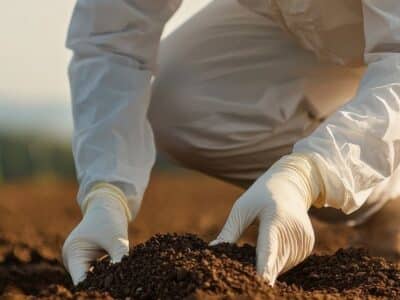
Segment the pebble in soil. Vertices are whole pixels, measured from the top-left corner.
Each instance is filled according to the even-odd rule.
[[[273,289],[255,272],[255,248],[249,245],[241,246],[226,244],[211,247],[204,241],[193,235],[165,234],[167,235],[156,235],[145,243],[137,246],[131,250],[129,256],[124,257],[121,263],[111,264],[108,258],[96,262],[89,272],[86,280],[78,286],[77,290],[107,292],[115,298],[152,299],[181,299],[189,297],[201,299],[213,295],[231,298],[238,294],[250,298],[287,298],[304,299],[311,296],[317,299],[327,299],[375,297],[400,298],[400,268],[380,258],[370,257],[367,252],[361,249],[339,250],[335,255],[327,256],[313,255],[303,263],[281,277]]]

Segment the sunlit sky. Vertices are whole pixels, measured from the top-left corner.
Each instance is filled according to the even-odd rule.
[[[0,122],[15,109],[22,114],[13,117],[15,122],[31,117],[35,119],[35,112],[40,116],[39,120],[43,116],[38,110],[57,105],[65,110],[69,110],[69,90],[66,72],[70,54],[65,48],[65,38],[69,21],[75,0],[38,0],[34,1],[20,0],[13,0],[3,4],[0,13]],[[170,23],[167,32],[171,30],[210,0],[186,0],[174,18]],[[27,111],[32,109],[31,114]]]

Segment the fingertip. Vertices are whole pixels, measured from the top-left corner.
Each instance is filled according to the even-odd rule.
[[[263,270],[265,271],[261,272],[258,272],[259,275],[266,281],[267,281],[270,286],[273,287],[275,283],[278,276],[279,275],[273,272]]]
[[[111,250],[110,248],[109,254],[113,263],[119,263],[122,259],[125,256],[129,254],[129,241],[126,239],[118,239],[118,240],[113,246]]]
[[[224,241],[220,239],[216,239],[212,241],[209,243],[209,246],[215,246],[219,244],[224,243]]]
[[[257,273],[265,279],[272,286],[274,285],[279,273],[279,266],[280,264],[278,252],[279,252],[279,244],[278,240],[275,235],[273,228],[269,228],[269,230],[263,227],[260,227],[260,230],[257,243]]]
[[[242,205],[242,201],[239,199],[233,206],[229,215],[220,233],[216,239],[216,244],[224,242],[227,243],[236,243],[246,228],[253,222],[255,218],[255,214],[248,214],[247,207]]]
[[[70,254],[69,248],[69,239],[67,239],[64,243],[62,249],[62,261],[65,268],[69,271],[68,259]]]
[[[270,286],[273,287],[275,283],[278,276],[277,272],[272,268],[268,267],[267,264],[259,263],[257,263],[257,273],[266,281],[267,281]]]
[[[228,221],[224,226],[222,230],[215,240],[211,243],[214,243],[215,245],[223,243],[234,243],[238,240],[242,233],[242,231],[237,224],[232,224],[233,223]]]
[[[77,285],[85,280],[87,275],[86,276],[86,272],[83,272],[85,273],[79,275],[73,276],[72,277],[73,282],[76,287]]]
[[[87,273],[88,267],[89,269],[89,264],[77,261],[78,262],[73,263],[69,265],[69,272],[71,276],[73,282],[75,286],[86,279]]]
[[[96,258],[97,254],[89,250],[93,250],[90,245],[81,241],[73,239],[75,240],[68,240],[64,243],[62,251],[62,257],[64,265],[66,269],[69,273],[72,279],[74,286],[86,279],[86,274],[88,270],[90,265],[90,261]]]

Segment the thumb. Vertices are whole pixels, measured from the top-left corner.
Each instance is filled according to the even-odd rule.
[[[98,250],[98,248],[88,242],[75,240],[75,241],[68,242],[68,241],[64,244],[62,252],[63,261],[64,265],[69,272],[72,278],[74,285],[76,285],[82,281],[86,278],[86,274],[90,266],[91,262],[101,255],[102,252]]]
[[[129,240],[125,238],[118,238],[118,239],[114,241],[112,245],[109,249],[104,249],[107,251],[110,256],[113,263],[117,263],[121,261],[121,260],[124,256],[129,254]]]
[[[243,201],[240,200],[235,203],[225,224],[222,230],[216,239],[209,244],[212,246],[225,242],[228,243],[235,243],[240,237],[245,229],[252,223],[255,218],[255,215],[248,212],[248,210],[245,205],[242,204]]]

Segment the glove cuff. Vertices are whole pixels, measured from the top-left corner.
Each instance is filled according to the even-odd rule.
[[[123,191],[114,185],[107,183],[103,182],[94,185],[81,204],[81,208],[84,215],[85,214],[90,203],[94,199],[97,194],[106,195],[112,199],[120,203],[124,209],[127,218],[128,218],[129,223],[132,219],[132,215],[127,203],[128,203],[127,199]]]
[[[320,172],[311,155],[296,153],[285,156],[274,165],[288,171],[287,179],[290,180],[299,188],[303,195],[308,210],[312,206],[321,207],[323,206],[325,197],[325,190]]]

